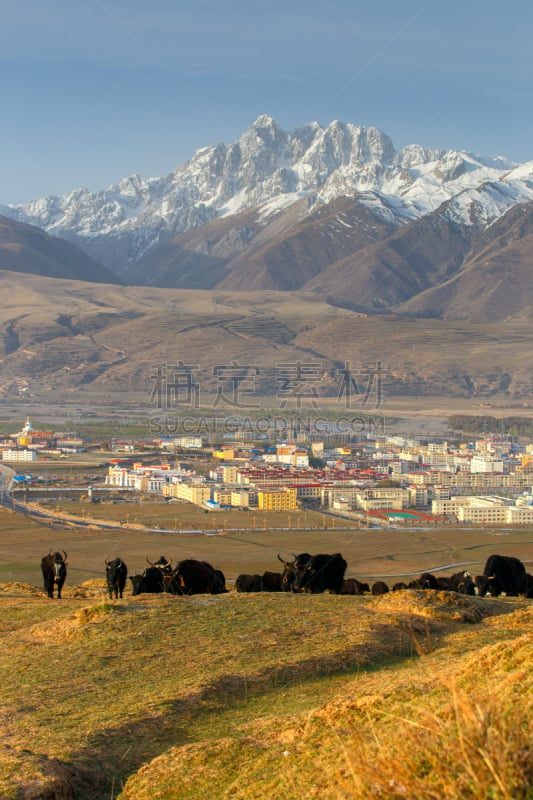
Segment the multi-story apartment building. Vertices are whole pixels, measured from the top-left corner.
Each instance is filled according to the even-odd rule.
[[[504,464],[503,460],[492,456],[479,454],[475,454],[470,461],[470,471],[473,473],[504,473]]]
[[[533,506],[513,506],[507,508],[507,518],[506,523],[511,524],[521,525],[525,524],[529,525],[533,524]]]
[[[189,479],[195,474],[191,471],[184,469],[171,469],[170,465],[166,464],[150,467],[138,463],[133,465],[133,469],[122,467],[118,464],[113,464],[109,467],[105,482],[108,485],[120,488],[132,488],[141,491],[147,491],[161,493],[163,487],[166,483]]]
[[[433,500],[432,505],[432,513],[437,515],[454,516],[461,522],[501,524],[506,523],[509,517],[509,509],[513,507],[512,501],[506,498],[490,496],[463,496],[448,500]]]
[[[35,450],[23,449],[7,449],[2,451],[2,461],[19,462],[26,462],[35,461],[37,457]]]
[[[211,488],[204,483],[175,483],[171,484],[167,484],[162,491],[165,496],[172,497],[186,501],[196,505],[203,505],[211,498]]]
[[[427,507],[429,500],[429,489],[425,486],[409,486],[407,490],[409,495],[408,506],[421,509]]]
[[[258,509],[264,511],[282,511],[295,510],[297,507],[296,488],[285,488],[278,490],[258,490]]]
[[[197,436],[182,436],[174,439],[173,441],[173,445],[178,448],[187,449],[201,449],[203,444],[202,438]]]
[[[409,493],[406,489],[391,487],[373,487],[359,491],[357,498],[358,506],[366,510],[380,510],[388,508],[398,510],[408,506],[409,498]]]
[[[238,467],[231,465],[221,465],[222,475],[222,482],[225,484],[234,483],[238,483]]]
[[[320,501],[322,492],[324,488],[324,484],[320,482],[309,482],[311,483],[295,484],[288,483],[286,487],[296,489],[296,495],[298,500]]]
[[[456,519],[460,522],[468,522],[478,524],[506,524],[508,516],[508,507],[496,504],[492,506],[461,506],[458,510]]]
[[[320,504],[325,507],[333,507],[336,500],[343,499],[348,503],[350,508],[355,508],[361,491],[360,486],[351,486],[344,484],[331,484],[327,485],[323,485],[321,489],[320,500]]]
[[[241,508],[247,508],[255,504],[252,502],[256,493],[249,490],[244,490],[240,489],[231,491],[230,504],[232,507]]]
[[[217,487],[213,489],[213,500],[217,503],[222,506],[228,506],[232,505],[231,501],[232,495],[232,489],[225,487]]]

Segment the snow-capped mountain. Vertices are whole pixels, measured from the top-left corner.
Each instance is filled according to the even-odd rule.
[[[300,223],[340,197],[351,198],[382,226],[396,228],[414,222],[444,205],[451,224],[485,228],[514,205],[533,200],[533,162],[518,165],[503,158],[486,158],[462,152],[431,149],[412,144],[397,152],[389,138],[378,129],[334,121],[326,127],[314,122],[287,133],[269,116],[263,115],[232,145],[219,144],[199,149],[190,160],[165,177],[142,180],[138,175],[123,179],[119,184],[94,193],[82,188],[62,196],[45,197],[21,206],[0,206],[0,213],[19,221],[36,225],[57,236],[68,239],[121,276],[134,269],[141,283],[143,266],[157,247],[190,230],[254,210],[254,225],[244,236],[252,239],[276,217],[291,210],[287,219]]]

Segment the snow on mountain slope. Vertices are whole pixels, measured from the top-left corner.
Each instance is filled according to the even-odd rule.
[[[513,205],[533,198],[533,163],[518,165],[501,158],[478,157],[462,152],[438,150],[411,145],[396,152],[390,139],[378,129],[334,121],[325,128],[315,121],[287,133],[270,117],[262,114],[233,145],[219,144],[198,149],[191,159],[166,177],[143,180],[136,174],[103,191],[76,190],[65,195],[45,197],[20,206],[0,206],[0,213],[19,221],[30,223],[74,243],[118,273],[128,264],[135,264],[159,241],[221,217],[232,215],[253,208],[262,208],[261,218],[266,224],[271,215],[307,196],[309,214],[320,205],[342,196],[356,197],[378,217],[396,224],[414,221],[455,197],[453,212],[462,223],[471,224],[472,215],[488,224]]]

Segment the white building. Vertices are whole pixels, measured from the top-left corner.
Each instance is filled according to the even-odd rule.
[[[510,524],[526,524],[530,525],[533,524],[533,506],[515,506],[507,508],[507,518],[506,522]]]
[[[20,462],[24,462],[35,461],[37,457],[35,450],[21,449],[7,449],[2,452],[2,461]]]
[[[429,494],[427,486],[414,485],[408,487],[409,497],[409,507],[420,508],[426,508],[429,501]]]
[[[115,486],[121,488],[132,488],[140,491],[161,494],[164,486],[169,483],[189,479],[195,474],[191,471],[184,469],[171,469],[168,465],[157,467],[150,467],[136,464],[133,469],[121,467],[120,465],[110,465],[105,481],[106,485]]]
[[[187,449],[202,449],[203,441],[201,437],[193,436],[182,436],[174,439],[173,441],[173,445],[180,448]]]
[[[470,464],[470,471],[473,473],[503,473],[504,469],[503,460],[489,456],[485,456],[480,454],[475,454],[472,458]]]
[[[465,496],[454,498],[450,500],[432,500],[432,513],[438,515],[455,516],[458,521],[482,524],[500,524],[508,522],[509,514],[509,509],[514,507],[511,499],[495,496]]]

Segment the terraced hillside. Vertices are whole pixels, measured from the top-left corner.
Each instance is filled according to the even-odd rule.
[[[210,404],[220,385],[215,368],[233,364],[242,365],[244,374],[253,380],[253,405],[259,397],[269,407],[280,407],[279,370],[288,364],[311,364],[317,395],[331,405],[339,401],[340,375],[348,363],[353,374],[381,364],[385,396],[494,398],[499,402],[529,402],[533,388],[533,353],[530,321],[515,319],[483,324],[411,318],[396,315],[370,316],[312,293],[263,291],[254,293],[123,287],[23,276],[4,271],[0,276],[0,290],[10,301],[0,309],[0,355],[2,370],[1,392],[7,393],[24,380],[33,395],[42,398],[49,392],[91,392],[93,396],[109,399],[126,391],[135,392],[149,403],[158,366],[172,366],[182,362],[195,366],[195,380],[200,384],[205,405]]]

